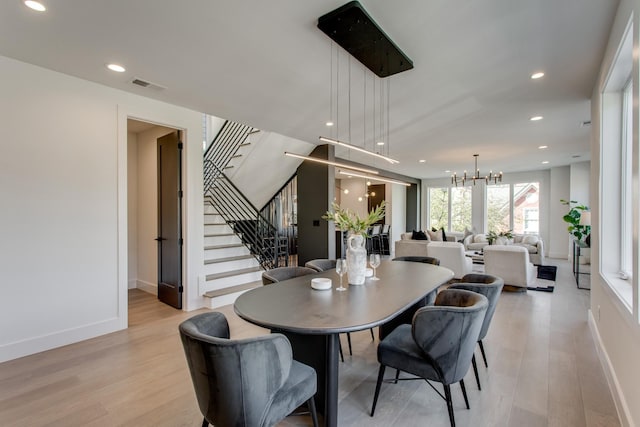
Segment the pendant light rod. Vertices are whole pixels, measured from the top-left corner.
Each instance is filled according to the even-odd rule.
[[[384,177],[376,176],[371,176],[363,175],[355,173],[352,173],[348,171],[341,170],[340,169],[339,174],[348,176],[368,179],[397,184],[403,185],[408,187],[412,185],[411,184],[406,182]]]
[[[379,172],[375,170],[369,169],[353,166],[347,164],[336,162],[331,161],[309,156],[306,156],[288,152],[283,152],[287,156],[297,158],[314,162],[347,169],[375,175],[379,174]]]
[[[339,140],[320,136],[318,140],[332,144],[367,154],[371,156],[379,158],[385,160],[392,164],[396,164],[400,162],[395,159],[365,149]]]

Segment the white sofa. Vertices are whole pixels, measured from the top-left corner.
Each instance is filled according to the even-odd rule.
[[[433,257],[440,260],[440,266],[448,268],[454,272],[454,278],[459,279],[472,272],[472,259],[465,256],[465,250],[462,243],[448,241],[444,242],[440,241],[441,242],[432,242],[427,245],[427,256]]]
[[[413,232],[408,232],[406,233],[402,233],[399,240],[395,242],[394,255],[395,257],[410,256],[429,256],[427,253],[427,247],[430,242],[432,242],[428,232],[424,232],[427,238],[426,240],[413,240],[412,238]],[[455,242],[459,233],[452,233],[451,235],[447,234],[447,241]]]
[[[528,251],[530,260],[533,264],[540,265],[544,265],[544,247],[542,239],[538,235],[520,234],[514,234],[513,240],[509,240],[505,238],[500,238],[493,244],[498,246],[502,245],[523,247]],[[478,251],[489,246],[489,244],[484,234],[474,234],[464,238],[463,243],[466,251]]]
[[[484,248],[484,259],[485,273],[494,276],[500,277],[504,280],[504,284],[525,289],[534,283],[536,276],[536,269],[529,259],[529,253],[525,247],[513,245],[489,245]]]

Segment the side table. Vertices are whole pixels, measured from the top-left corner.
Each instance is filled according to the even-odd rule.
[[[579,287],[579,280],[580,274],[587,275],[591,274],[588,272],[580,272],[580,264],[579,262],[581,250],[583,248],[590,248],[586,243],[582,241],[577,239],[573,239],[573,272],[575,277],[576,283],[578,289],[585,289],[590,290],[590,288]]]

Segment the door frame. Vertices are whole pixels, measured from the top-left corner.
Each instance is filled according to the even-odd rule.
[[[185,243],[182,248],[183,260],[182,278],[184,287],[183,300],[183,312],[200,308],[204,305],[203,298],[198,295],[198,282],[203,270],[204,248],[204,231],[202,193],[202,178],[203,174],[201,141],[198,137],[202,132],[202,113],[167,104],[160,106],[153,101],[143,106],[133,107],[129,105],[117,105],[117,140],[118,148],[115,163],[118,178],[117,187],[118,232],[117,241],[117,279],[118,297],[116,314],[119,329],[126,329],[128,325],[128,198],[127,155],[127,120],[132,119],[175,129],[181,131],[184,146],[182,176],[184,194],[182,199],[183,217],[183,235]]]

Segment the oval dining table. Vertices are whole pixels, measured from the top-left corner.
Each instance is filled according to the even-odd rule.
[[[376,270],[378,280],[367,279],[364,285],[348,285],[346,291],[336,291],[340,276],[333,270],[299,277],[253,289],[239,296],[234,305],[235,312],[246,321],[285,335],[292,342],[293,358],[316,369],[318,381],[318,388],[315,399],[318,411],[324,415],[325,426],[337,426],[338,406],[339,334],[369,329],[386,323],[403,313],[453,277],[453,272],[446,268],[424,263],[384,260]],[[315,290],[311,288],[311,280],[318,277],[330,278],[334,286],[328,290]],[[348,277],[344,275],[345,285]]]

